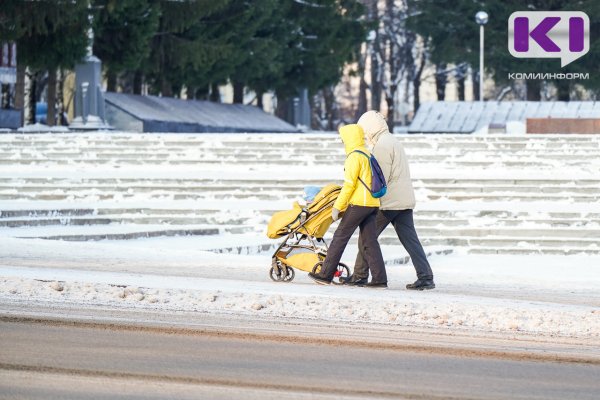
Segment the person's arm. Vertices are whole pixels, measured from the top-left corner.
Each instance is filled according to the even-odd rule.
[[[360,164],[356,158],[356,157],[363,156],[357,153],[351,153],[347,158],[345,162],[344,184],[340,193],[333,207],[341,211],[345,211],[348,206],[349,200],[356,189],[360,170]]]
[[[373,155],[374,155],[382,170],[384,176],[387,183],[391,182],[393,170],[394,163],[396,156],[396,150],[395,146],[388,147],[380,143],[379,146],[376,145],[373,150]]]

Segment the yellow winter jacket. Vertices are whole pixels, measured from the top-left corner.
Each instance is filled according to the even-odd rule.
[[[345,151],[347,155],[344,167],[345,169],[345,180],[341,191],[334,205],[335,208],[341,211],[345,211],[349,204],[361,206],[374,207],[379,207],[380,201],[372,196],[370,192],[358,179],[359,176],[370,189],[371,185],[371,172],[369,160],[365,155],[352,151],[359,150],[368,155],[370,155],[365,146],[363,129],[359,125],[351,124],[342,127],[339,131],[340,135],[345,146]]]

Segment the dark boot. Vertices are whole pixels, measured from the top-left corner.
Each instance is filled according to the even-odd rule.
[[[331,284],[331,280],[324,278],[318,274],[314,274],[311,272],[307,274],[310,278],[318,284],[324,285],[328,285]]]
[[[345,285],[356,286],[363,286],[368,283],[368,279],[366,278],[359,278],[354,275],[352,275],[348,277],[340,277],[340,282]]]
[[[379,289],[388,289],[387,282],[374,282],[372,281],[368,283],[364,285],[364,286],[368,288]]]
[[[417,279],[414,283],[406,285],[406,289],[411,290],[427,290],[434,289],[435,287],[434,281],[431,279]]]

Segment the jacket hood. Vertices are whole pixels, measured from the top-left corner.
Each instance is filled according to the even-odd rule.
[[[360,125],[354,124],[350,124],[342,127],[339,130],[340,135],[345,146],[345,150],[346,154],[349,154],[356,149],[363,148],[365,144],[364,137],[364,132]]]
[[[389,129],[385,119],[382,114],[376,111],[368,111],[361,116],[357,123],[357,124],[361,126],[367,138],[371,143],[375,144],[379,139],[379,137],[383,134],[389,133]]]

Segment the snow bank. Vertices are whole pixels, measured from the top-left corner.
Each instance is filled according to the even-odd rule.
[[[60,282],[52,281],[47,282],[25,278],[5,277],[0,279],[0,300],[14,302],[32,301],[50,303],[68,303],[80,305],[170,311],[194,311],[202,313],[221,313],[328,321],[344,321],[356,323],[371,323],[446,329],[464,329],[493,332],[512,332],[516,331],[546,335],[557,335],[575,337],[600,337],[600,309],[594,307],[565,305],[541,302],[505,300],[450,295],[431,292],[423,293],[403,292],[395,290],[377,291],[361,288],[333,287],[323,288],[305,284],[302,289],[289,292],[291,284],[263,283],[246,284],[242,287],[208,279],[202,281],[186,278],[187,284],[198,285],[196,289],[166,288],[162,285],[137,286],[77,281]],[[139,275],[131,283],[144,281]]]
[[[268,281],[266,260],[262,256],[246,257],[246,265],[221,265],[224,261],[205,254],[192,265],[162,267],[128,261],[125,273],[120,260],[99,260],[105,267],[101,272],[98,267],[65,269],[43,267],[37,268],[0,266],[0,303],[73,304],[81,306],[164,311],[194,311],[204,313],[262,316],[320,321],[344,321],[361,324],[371,323],[434,328],[442,330],[472,330],[484,332],[522,332],[540,335],[558,335],[572,337],[600,337],[600,294],[598,290],[600,257],[591,256],[535,257],[521,256],[505,256],[501,257],[458,255],[430,257],[439,288],[425,293],[404,290],[404,284],[415,278],[412,266],[389,266],[390,290],[377,290],[339,286],[317,286],[299,270],[293,283],[276,283]],[[134,253],[143,251],[143,247],[129,249]],[[178,247],[172,252],[181,252],[186,250]]]

